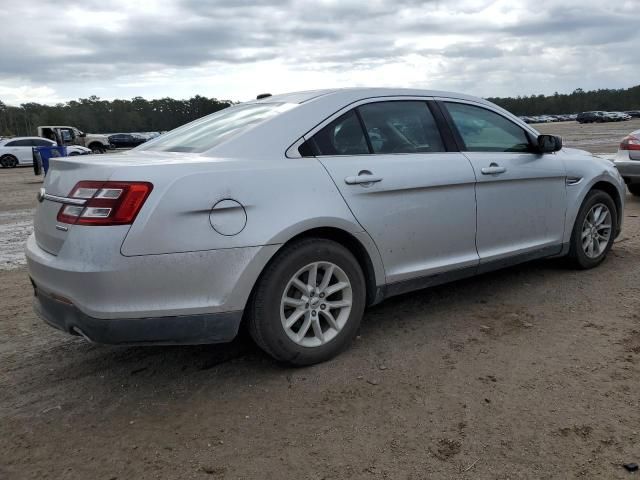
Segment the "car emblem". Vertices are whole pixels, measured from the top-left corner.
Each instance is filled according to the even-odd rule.
[[[38,202],[42,203],[44,201],[45,197],[46,190],[44,188],[40,188],[37,194],[37,198]]]

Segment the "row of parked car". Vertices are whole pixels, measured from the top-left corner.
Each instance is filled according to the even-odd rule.
[[[596,123],[611,122],[626,121],[635,118],[640,118],[640,110],[631,110],[633,111],[619,112],[595,111],[583,112],[578,115],[576,119],[579,123]]]
[[[102,153],[114,148],[132,148],[160,135],[160,132],[152,132],[125,134],[102,135],[84,134],[78,131],[77,135],[73,133],[73,127],[64,127],[60,130],[69,156],[84,155],[95,153]],[[38,127],[41,136],[15,137],[0,138],[0,167],[9,168],[31,165],[33,164],[32,147],[54,147],[58,145],[55,140],[44,137],[52,127]],[[73,141],[81,141],[85,143],[89,143],[91,147],[74,144]]]
[[[595,111],[584,112],[577,114],[543,115],[533,116],[521,116],[520,118],[527,123],[546,123],[566,121],[577,121],[580,123],[597,123],[623,121],[629,120],[633,118],[640,118],[640,110],[629,110],[631,111],[619,112]]]

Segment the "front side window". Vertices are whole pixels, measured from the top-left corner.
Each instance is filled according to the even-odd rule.
[[[358,118],[354,110],[352,110],[339,117],[321,130],[313,136],[310,142],[310,153],[317,155],[349,155],[368,154],[369,151],[365,136]]]
[[[283,103],[258,103],[240,105],[229,107],[175,129],[139,146],[136,150],[183,152],[200,153],[210,149],[235,135],[272,117],[293,108],[297,104]]]
[[[467,151],[474,152],[527,152],[531,151],[529,139],[525,131],[519,126],[502,116],[484,108],[466,104],[447,102],[446,107],[465,145]]]
[[[373,152],[379,154],[429,152],[441,152],[445,151],[444,145],[434,118],[425,102],[417,101],[390,101],[366,104],[358,108],[360,113],[372,146]]]

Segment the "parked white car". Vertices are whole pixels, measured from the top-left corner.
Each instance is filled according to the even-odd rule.
[[[636,130],[624,138],[620,145],[614,161],[617,168],[624,180],[630,192],[635,196],[640,196],[640,130]]]
[[[0,140],[0,165],[4,168],[10,168],[20,166],[33,165],[32,147],[39,147],[56,146],[56,142],[40,137],[16,137]],[[66,147],[68,156],[84,155],[92,153],[91,149],[81,146],[71,145]]]

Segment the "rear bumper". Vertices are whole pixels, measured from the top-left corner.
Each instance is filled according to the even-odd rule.
[[[86,315],[73,305],[46,293],[34,283],[34,310],[49,325],[65,332],[83,336],[93,342],[107,344],[200,344],[220,343],[231,341],[237,334],[242,317],[243,311],[164,317],[99,319]]]
[[[615,164],[620,174],[624,179],[627,184],[632,183],[640,183],[640,154],[638,160],[620,160],[616,159]]]

